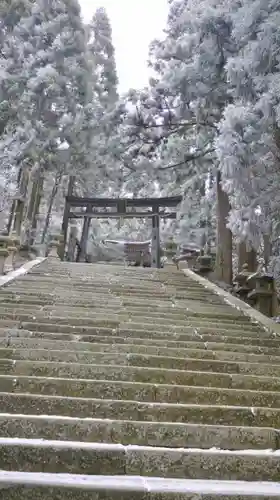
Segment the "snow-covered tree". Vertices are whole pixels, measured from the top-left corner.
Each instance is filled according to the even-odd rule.
[[[231,36],[232,24],[231,14],[236,10],[236,3],[225,0],[178,0],[170,2],[170,10],[165,39],[153,42],[151,49],[151,65],[156,73],[147,91],[130,93],[132,112],[128,113],[126,133],[131,142],[125,150],[125,157],[135,154],[137,158],[144,157],[143,165],[151,178],[156,177],[162,186],[168,184],[170,188],[185,194],[184,210],[196,215],[198,232],[213,218],[209,206],[214,203],[210,196],[210,188],[217,188],[218,209],[223,212],[218,219],[217,268],[220,274],[219,278],[229,282],[231,278],[231,232],[226,228],[228,212],[230,208],[226,193],[221,190],[219,165],[215,152],[215,140],[219,134],[218,125],[224,110],[232,98],[226,72],[227,59],[236,52],[236,45]],[[185,234],[188,230],[188,215],[186,212],[183,223]],[[189,201],[193,198],[196,206],[189,207]],[[196,217],[191,217],[190,232]],[[204,204],[206,209],[205,213],[200,209]]]
[[[93,63],[94,73],[93,78],[94,90],[101,104],[105,109],[110,108],[115,104],[118,98],[118,81],[115,58],[115,51],[112,39],[112,32],[110,20],[104,7],[99,7],[96,11],[91,22],[87,28],[88,32],[88,46],[89,56]]]
[[[79,4],[74,0],[35,0],[11,31],[7,30],[3,40],[2,52],[5,60],[2,64],[2,86],[6,91],[7,96],[15,94],[18,100],[12,105],[15,112],[14,120],[9,120],[4,129],[0,143],[1,159],[2,168],[10,169],[18,167],[33,171],[35,177],[44,175],[48,171],[54,172],[54,178],[61,178],[61,174],[69,174],[72,170],[79,171],[90,156],[89,145],[92,112],[89,97],[89,66],[87,61],[86,32],[81,18]],[[61,167],[66,165],[60,159],[60,146],[63,142],[67,144],[69,154],[66,171],[61,172]]]
[[[83,194],[90,195],[107,194],[113,189],[114,192],[118,192],[120,188],[118,159],[112,150],[114,142],[110,138],[118,135],[117,126],[113,116],[115,107],[118,99],[118,82],[115,59],[115,52],[112,40],[112,31],[110,21],[105,8],[99,8],[95,13],[91,23],[86,27],[87,37],[87,59],[91,68],[90,85],[93,112],[95,123],[92,129],[90,141],[91,161],[82,176],[80,184]]]
[[[280,125],[280,102],[279,97],[280,83],[279,50],[280,28],[280,7],[277,1],[242,0],[239,7],[232,17],[233,23],[232,36],[238,48],[238,53],[229,59],[226,67],[228,80],[232,88],[232,101],[226,108],[220,127],[220,133],[217,142],[217,151],[223,175],[223,188],[231,195],[232,207],[230,219],[230,228],[242,240],[247,241],[257,249],[260,244],[262,236],[271,233],[273,226],[279,232],[279,207]]]

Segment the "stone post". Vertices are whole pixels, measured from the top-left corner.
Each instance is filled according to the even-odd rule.
[[[13,241],[11,237],[7,235],[0,235],[0,245],[1,255],[0,272],[2,275],[5,274],[13,269],[13,259],[14,251],[16,251],[16,247],[14,247]]]
[[[59,251],[60,238],[59,236],[61,235],[53,235],[52,237],[49,245],[48,258],[57,259],[59,259],[60,258],[58,253]]]
[[[20,238],[15,234],[17,233],[12,233],[10,237],[10,240],[7,245],[7,250],[9,251],[9,255],[8,256],[5,263],[5,268],[4,270],[5,274],[14,270],[15,264],[15,258],[18,252],[19,252],[20,244]]]
[[[65,247],[64,242],[64,235],[61,233],[57,235],[56,238],[58,242],[57,250],[58,256],[61,259],[59,260],[64,260],[64,251]]]
[[[70,226],[70,231],[68,243],[67,260],[71,262],[75,262],[75,255],[76,245],[78,234],[78,227],[74,225]]]
[[[274,279],[272,275],[266,274],[255,275],[255,287],[250,293],[249,291],[248,297],[252,298],[255,302],[255,306],[257,310],[268,317],[272,317],[273,313],[273,307],[274,283]]]
[[[17,248],[13,243],[11,240],[11,245],[10,243],[7,247],[8,254],[4,264],[4,274],[6,274],[13,271],[14,269],[14,262],[15,256],[17,252]]]
[[[6,260],[9,255],[9,251],[4,247],[0,247],[0,275],[1,277],[4,273],[4,269]]]

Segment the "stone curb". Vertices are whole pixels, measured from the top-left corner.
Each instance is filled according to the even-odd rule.
[[[207,289],[218,295],[228,304],[234,308],[239,310],[253,321],[258,323],[268,330],[280,336],[280,326],[271,319],[250,306],[238,298],[233,296],[228,292],[224,290],[217,285],[209,281],[203,277],[198,275],[194,272],[189,269],[183,269],[182,272],[188,277],[200,284]]]

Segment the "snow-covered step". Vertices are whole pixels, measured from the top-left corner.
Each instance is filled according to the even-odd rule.
[[[68,397],[63,395],[62,386],[60,392],[54,384],[51,388],[55,395],[47,394],[10,393],[4,392],[0,393],[0,405],[1,411],[9,414],[56,415],[84,418],[115,419],[142,421],[204,424],[213,425],[244,426],[280,428],[280,405],[276,398],[277,408],[270,408],[264,403],[262,407],[230,405],[223,405],[213,398],[212,404],[204,404],[168,402],[148,402],[154,394],[142,393],[142,386],[138,388],[138,398],[143,397],[142,401],[124,399],[130,395],[129,388],[122,388],[118,383],[115,388],[119,391],[114,399],[109,399],[110,387],[108,392],[105,384],[99,386],[99,397],[80,397],[79,385],[76,386],[76,396]],[[39,379],[42,383],[42,392],[45,392],[44,380]],[[271,402],[275,401],[271,392]],[[206,403],[211,398],[205,397]],[[15,389],[18,381],[15,381]],[[213,397],[217,393],[213,391]],[[258,398],[261,400],[262,393]],[[39,385],[37,380],[37,391]],[[100,395],[104,397],[101,400]]]
[[[165,478],[133,476],[110,476],[63,474],[35,473],[0,471],[0,487],[8,496],[9,500],[20,500],[24,498],[30,500],[54,500],[112,500],[247,500],[266,500],[280,497],[280,484],[275,482],[263,482],[228,481],[176,479],[169,477]]]
[[[215,425],[206,425],[176,422],[176,423],[156,421],[141,421],[109,419],[66,417],[51,415],[17,415],[0,413],[0,420],[1,436],[8,438],[18,438],[51,439],[70,441],[74,441],[131,444],[147,446],[195,448],[201,448],[205,449],[215,447],[223,449],[241,450],[245,449],[277,449],[279,436],[278,430],[264,427],[227,426]]]
[[[256,481],[277,481],[279,477],[279,467],[280,451],[264,450],[239,450],[235,451],[221,450],[215,448],[206,450],[193,448],[171,448],[103,443],[90,443],[74,441],[44,440],[12,438],[0,438],[0,470],[17,470],[25,472],[38,472],[44,463],[44,472],[55,473],[122,475],[183,478],[184,479],[212,479]]]

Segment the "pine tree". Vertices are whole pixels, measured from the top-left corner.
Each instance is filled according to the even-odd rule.
[[[83,174],[81,181],[81,186],[82,190],[85,195],[91,195],[111,192],[112,190],[116,193],[120,189],[119,174],[120,171],[117,158],[113,151],[114,147],[114,141],[112,141],[112,137],[118,136],[117,125],[114,119],[114,111],[118,98],[118,92],[117,90],[118,82],[115,59],[115,52],[112,40],[112,32],[109,18],[104,8],[99,8],[95,13],[91,23],[87,27],[87,56],[91,69],[91,106],[93,119],[92,122],[92,132],[90,142],[90,150],[94,159],[88,166],[88,168]]]
[[[96,10],[91,23],[88,27],[88,34],[89,38],[88,49],[92,59],[94,71],[95,83],[94,89],[101,104],[106,110],[116,103],[118,97],[118,90],[117,92],[118,81],[115,58],[115,51],[112,39],[112,31],[110,21],[105,8],[101,7]]]

